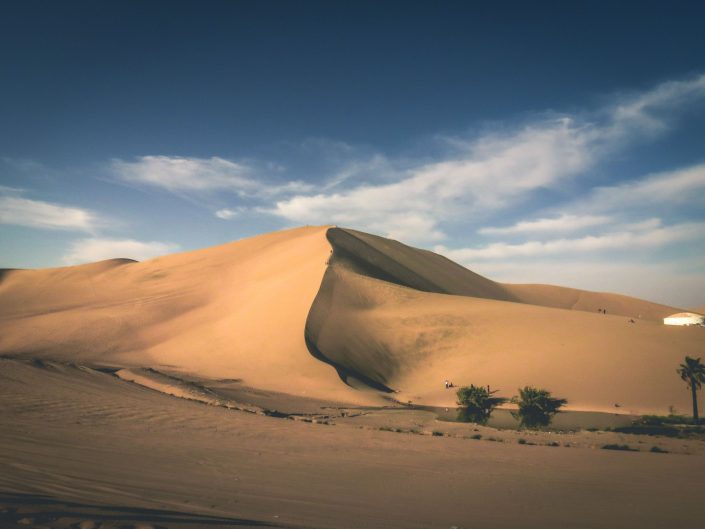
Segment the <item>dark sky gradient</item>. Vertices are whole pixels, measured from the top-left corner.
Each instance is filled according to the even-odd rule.
[[[0,148],[5,156],[34,158],[39,153],[45,162],[61,164],[155,152],[199,156],[253,156],[277,141],[293,141],[320,136],[393,151],[404,147],[410,139],[431,133],[463,131],[480,120],[500,120],[523,113],[553,109],[568,111],[599,94],[631,89],[696,72],[703,66],[705,2],[550,2],[537,5],[533,2],[138,2],[15,2],[4,7],[0,21],[0,47],[3,81],[0,85]]]

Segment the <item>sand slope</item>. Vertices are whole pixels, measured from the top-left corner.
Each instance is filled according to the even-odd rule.
[[[335,362],[402,392],[397,398],[418,403],[452,406],[455,393],[443,389],[443,381],[450,378],[457,386],[472,383],[500,388],[504,396],[512,396],[518,387],[529,384],[545,387],[568,399],[573,409],[667,413],[669,404],[686,413],[690,408],[690,395],[675,371],[683,356],[703,348],[703,328],[674,328],[643,320],[633,324],[624,316],[598,314],[482,299],[421,292],[362,276],[339,265],[328,270],[309,320],[318,348]]]
[[[701,455],[647,454],[650,439],[639,454],[585,448],[533,446],[469,439],[473,425],[463,424],[465,438],[407,434],[361,428],[355,424],[321,425],[264,417],[168,396],[96,371],[48,362],[27,363],[0,358],[0,527],[163,529],[224,529],[233,527],[418,529],[427,528],[543,529],[549,527],[629,529],[700,527],[705,459]],[[551,436],[562,443],[571,437]]]
[[[16,270],[6,273],[0,284],[0,354],[119,366],[165,366],[212,377],[245,379],[246,384],[301,395],[348,398],[364,401],[367,397],[341,384],[334,370],[310,355],[305,344],[303,331],[307,314],[319,287],[331,249],[325,237],[326,226],[282,231],[198,251],[167,256],[139,263],[121,259],[79,266],[40,270]]]

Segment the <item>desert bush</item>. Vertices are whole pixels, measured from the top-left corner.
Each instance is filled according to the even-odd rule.
[[[529,427],[547,426],[550,422],[553,416],[567,403],[566,399],[552,397],[551,393],[545,389],[528,386],[519,389],[519,395],[513,398],[512,402],[518,405],[518,417],[522,426]]]
[[[460,407],[458,415],[458,420],[464,422],[474,422],[482,424],[486,423],[495,408],[508,400],[506,398],[493,396],[498,390],[491,391],[489,387],[470,385],[471,386],[462,387],[457,390],[457,403]]]

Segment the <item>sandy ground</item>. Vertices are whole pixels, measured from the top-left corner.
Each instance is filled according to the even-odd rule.
[[[75,366],[5,360],[0,371],[0,420],[0,523],[4,527],[200,528],[204,527],[437,528],[538,528],[553,527],[649,528],[696,527],[701,515],[705,461],[701,447],[690,455],[616,452],[573,445],[578,434],[551,437],[560,440],[561,447],[517,444],[512,437],[491,441],[485,428],[483,440],[470,439],[474,426],[454,423],[445,436],[398,433],[378,429],[420,422],[422,429],[449,426],[403,411],[382,410],[324,424],[276,418],[204,404],[160,393],[100,372]],[[541,444],[548,438],[510,432]]]

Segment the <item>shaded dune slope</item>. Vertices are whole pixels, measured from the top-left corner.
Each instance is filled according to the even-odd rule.
[[[360,274],[422,291],[446,294],[480,297],[508,301],[518,301],[517,297],[502,285],[479,275],[436,253],[411,247],[397,241],[349,229],[332,228],[327,231],[327,237],[333,249],[333,258],[330,263],[339,264]]]

